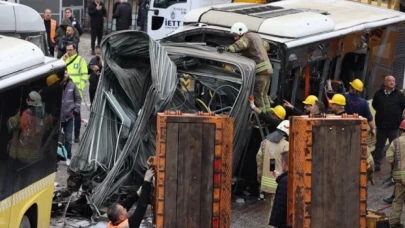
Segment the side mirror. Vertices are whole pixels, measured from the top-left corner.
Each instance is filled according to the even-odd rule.
[[[148,11],[153,11],[155,16],[159,15],[159,10],[157,9],[148,9]]]

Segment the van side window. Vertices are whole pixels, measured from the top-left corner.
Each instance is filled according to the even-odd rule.
[[[52,173],[55,172],[56,154],[58,142],[60,111],[62,99],[62,86],[58,85],[58,81],[48,79],[52,74],[48,74],[40,77],[36,80],[7,89],[0,92],[0,182],[5,184],[0,185],[0,200],[7,197]],[[57,74],[63,76],[63,70]],[[52,86],[49,82],[53,82]]]
[[[153,6],[153,7],[160,8],[167,8],[172,5],[180,3],[187,3],[187,0],[155,0]]]

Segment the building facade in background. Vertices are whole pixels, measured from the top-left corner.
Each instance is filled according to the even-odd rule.
[[[51,9],[52,13],[52,18],[56,20],[59,24],[64,16],[64,10],[67,8],[71,8],[73,12],[74,17],[79,20],[87,31],[90,27],[90,19],[88,15],[88,6],[93,0],[4,0],[9,2],[13,2],[26,5],[34,9],[42,16],[46,8]],[[111,31],[115,31],[115,20],[112,19],[113,13],[112,11],[114,3],[118,0],[102,0],[107,10],[108,18],[104,25],[105,31],[109,32]],[[136,23],[138,8],[138,0],[128,0],[128,3],[132,5],[133,11],[133,20],[132,24],[133,28],[136,28]]]

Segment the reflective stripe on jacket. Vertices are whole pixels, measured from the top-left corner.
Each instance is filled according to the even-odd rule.
[[[71,64],[70,62],[75,58],[77,54],[74,55],[66,59],[65,62],[70,63],[67,67],[67,70],[69,75],[71,79],[75,84],[79,90],[79,92],[82,99],[83,97],[83,91],[85,87],[88,80],[88,71],[87,64],[85,60],[85,59],[80,56],[77,56],[77,57]]]
[[[107,228],[129,228],[129,226],[128,219],[124,220],[124,221],[117,225],[113,225],[110,220],[109,224],[108,222]]]
[[[245,57],[252,59],[256,62],[256,74],[272,74],[273,70],[267,53],[270,49],[269,43],[261,38],[257,33],[247,32],[237,41],[233,44],[228,47],[227,50],[234,53],[241,53]]]
[[[387,151],[386,155],[386,159],[389,163],[393,164],[393,179],[398,183],[400,183],[405,184],[405,153],[402,152],[405,150],[405,136],[404,134],[399,137],[392,141],[392,142]]]
[[[275,159],[276,164],[275,167],[280,173],[282,172],[281,161],[281,153],[289,150],[289,144],[287,140],[283,137],[278,143],[274,143],[267,140],[262,141],[261,146],[258,153],[256,157],[257,163],[257,173],[260,178],[261,176],[261,191],[269,193],[275,193],[277,185],[275,178],[272,172],[270,172],[270,159]]]
[[[52,19],[51,18],[50,29],[50,38],[51,43],[55,44],[56,43],[55,40],[55,36],[57,27],[57,23],[56,20]]]

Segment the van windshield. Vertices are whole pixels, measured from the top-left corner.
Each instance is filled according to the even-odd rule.
[[[172,5],[179,3],[185,3],[188,1],[186,0],[155,0],[153,4],[153,7],[160,8],[167,8]]]

